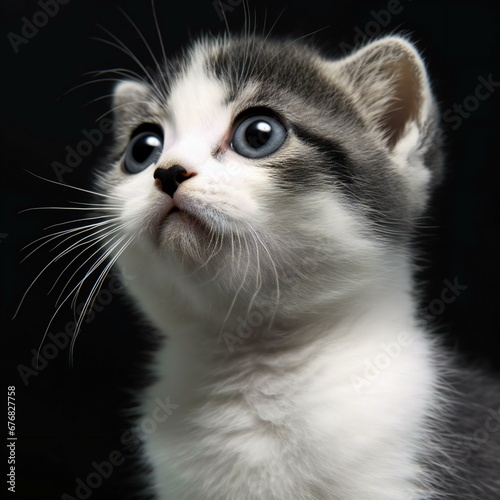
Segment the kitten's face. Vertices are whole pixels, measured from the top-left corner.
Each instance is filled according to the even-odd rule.
[[[148,85],[124,81],[115,91],[117,149],[122,155],[100,183],[112,197],[125,238],[134,238],[124,257],[136,262],[149,261],[161,275],[198,276],[233,298],[235,290],[245,299],[276,290],[297,295],[322,290],[321,282],[333,292],[354,293],[359,282],[386,265],[387,259],[404,246],[414,222],[425,204],[427,187],[433,165],[423,165],[435,152],[436,144],[424,144],[433,132],[431,101],[423,68],[413,48],[399,39],[385,39],[344,60],[330,63],[306,48],[284,42],[266,42],[256,39],[206,42],[197,45],[183,62]],[[287,280],[301,285],[287,292]]]

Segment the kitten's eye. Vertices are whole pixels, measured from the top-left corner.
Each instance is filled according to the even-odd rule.
[[[261,158],[271,154],[281,147],[287,136],[287,130],[277,119],[270,116],[262,115],[255,115],[244,120],[237,128],[234,134],[231,146],[236,152],[245,157],[252,158]]]
[[[124,161],[124,167],[127,172],[131,174],[139,173],[157,161],[161,154],[163,147],[163,140],[162,135],[158,128],[151,126],[149,129],[140,131],[133,136],[126,149]]]

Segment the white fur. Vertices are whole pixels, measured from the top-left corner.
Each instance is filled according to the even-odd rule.
[[[216,327],[210,331],[209,312],[200,321],[181,319],[172,323],[168,309],[156,310],[156,317],[164,316],[167,331],[176,331],[157,356],[156,373],[162,377],[149,391],[149,401],[143,412],[147,416],[152,414],[156,397],[169,395],[178,408],[147,442],[147,454],[155,469],[155,482],[161,499],[325,499],[402,499],[417,498],[421,472],[415,460],[415,452],[427,439],[421,421],[432,405],[433,373],[430,348],[425,336],[409,322],[411,299],[396,286],[395,293],[379,303],[379,313],[374,318],[368,314],[352,322],[336,325],[329,331],[314,331],[314,325],[304,325],[293,334],[319,338],[314,342],[277,354],[258,351],[232,361],[215,341],[210,342],[206,337],[218,338]],[[382,344],[395,343],[401,332],[408,332],[413,341],[361,394],[354,389],[353,377],[363,376],[363,360],[374,360],[382,352]],[[223,362],[225,370],[223,379],[219,374]]]

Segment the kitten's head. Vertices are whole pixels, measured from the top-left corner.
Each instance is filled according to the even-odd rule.
[[[411,44],[397,36],[376,40],[345,59],[329,60],[310,47],[294,42],[243,38],[204,40],[193,47],[183,59],[165,69],[148,82],[126,81],[117,85],[114,94],[116,147],[121,159],[99,181],[113,201],[126,238],[134,238],[123,256],[128,266],[152,268],[158,283],[209,283],[211,293],[247,303],[278,292],[297,308],[318,304],[318,293],[328,302],[332,298],[355,294],[398,262],[397,255],[404,255],[414,224],[426,206],[429,188],[440,175],[441,157],[435,107],[423,63]]]

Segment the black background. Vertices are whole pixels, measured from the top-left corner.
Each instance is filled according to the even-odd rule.
[[[147,66],[154,63],[136,32],[117,7],[121,6],[135,21],[156,53],[160,51],[149,1],[120,1],[72,0],[59,8],[59,12],[15,53],[6,34],[21,33],[24,15],[30,20],[41,9],[36,1],[1,2],[1,160],[2,218],[0,229],[3,335],[4,366],[7,371],[5,386],[17,386],[17,497],[58,499],[65,492],[75,497],[76,477],[84,480],[92,470],[92,462],[106,461],[113,450],[125,451],[119,439],[127,426],[122,410],[131,406],[130,391],[142,385],[144,352],[149,345],[139,321],[119,293],[85,326],[75,346],[74,367],[70,366],[68,348],[62,349],[42,368],[22,382],[19,365],[30,367],[54,308],[54,302],[61,288],[46,296],[63,267],[50,268],[32,288],[16,320],[9,320],[28,285],[55,254],[45,246],[21,265],[22,247],[44,234],[43,227],[69,219],[65,211],[35,211],[18,214],[25,208],[47,206],[68,206],[68,200],[86,201],[81,193],[37,179],[25,170],[57,181],[52,163],[65,163],[66,146],[74,147],[84,138],[82,130],[96,128],[96,120],[109,109],[109,99],[86,103],[110,92],[111,82],[90,84],[66,94],[72,88],[91,79],[85,72],[118,67],[138,69],[125,54],[91,37],[111,38],[98,27],[99,23],[123,40]],[[419,274],[423,289],[422,308],[441,313],[428,321],[450,346],[475,364],[500,372],[500,336],[497,321],[499,276],[498,260],[499,110],[499,88],[457,127],[455,120],[444,123],[447,136],[447,178],[434,197],[434,208],[425,222],[418,247],[425,252],[425,269]],[[443,113],[473,95],[481,77],[500,81],[499,9],[495,1],[469,1],[443,2],[400,0],[401,10],[380,33],[407,33],[424,55]],[[282,12],[272,32],[299,36],[323,28],[313,36],[334,55],[341,55],[338,44],[353,45],[360,40],[359,32],[378,34],[373,11],[387,10],[388,2],[334,1],[278,1],[270,3],[250,1],[250,15],[257,18],[259,30],[268,29]],[[212,1],[157,2],[156,8],[167,54],[173,54],[202,32],[222,33],[225,27]],[[131,498],[138,490],[134,483],[137,461],[131,456],[92,492],[91,498]],[[72,172],[63,174],[64,181],[74,186],[91,187],[92,167],[105,150],[105,141]],[[244,22],[245,10],[242,2],[225,0],[229,29],[239,32]],[[468,286],[454,301],[442,308],[438,302],[446,279]],[[60,332],[73,317],[69,305],[61,310],[49,331]]]

